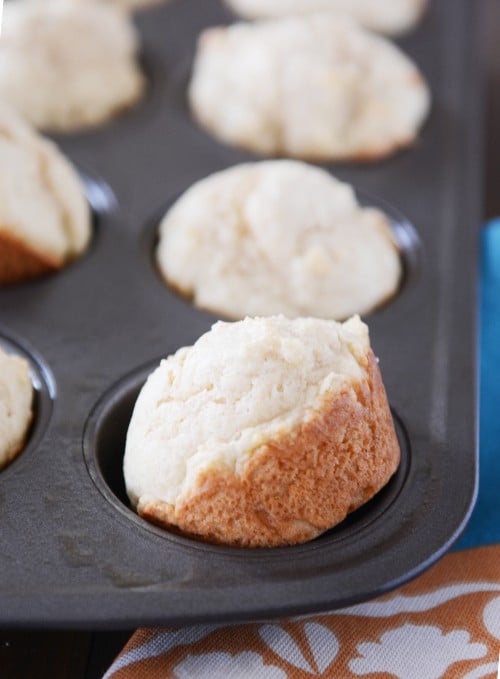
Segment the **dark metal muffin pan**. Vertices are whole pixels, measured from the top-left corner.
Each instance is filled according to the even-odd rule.
[[[25,452],[0,474],[0,626],[111,628],[210,621],[237,621],[334,609],[386,592],[421,572],[446,552],[463,530],[474,503],[477,481],[476,407],[476,235],[480,217],[482,152],[479,72],[474,28],[480,3],[457,0],[434,2],[420,27],[400,43],[426,74],[433,94],[433,110],[414,148],[374,165],[324,165],[337,176],[403,212],[416,229],[405,245],[405,284],[400,295],[367,318],[392,408],[403,455],[400,470],[379,495],[332,531],[305,545],[267,550],[246,550],[211,546],[163,531],[138,518],[127,505],[120,471],[124,440],[133,402],[145,378],[162,357],[195,340],[213,324],[215,316],[197,310],[163,285],[153,263],[154,229],[160,209],[200,177],[255,156],[217,143],[191,121],[185,103],[186,65],[191,62],[197,34],[203,27],[233,19],[218,0],[176,0],[140,13],[136,19],[143,38],[143,59],[151,87],[143,102],[106,126],[56,140],[84,174],[96,217],[93,243],[87,255],[55,275],[0,290],[0,342],[29,356],[37,385],[36,416]]]

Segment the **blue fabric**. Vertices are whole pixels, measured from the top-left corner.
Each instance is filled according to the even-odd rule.
[[[481,241],[480,341],[480,413],[479,417],[480,451],[479,495],[473,514],[464,534],[456,548],[467,548],[482,545],[500,543],[500,219],[495,219],[482,230]]]

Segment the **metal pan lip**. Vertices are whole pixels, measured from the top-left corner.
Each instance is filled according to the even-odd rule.
[[[75,167],[80,177],[83,187],[84,193],[91,211],[91,216],[93,223],[94,237],[100,220],[108,214],[112,214],[118,210],[119,204],[115,194],[111,187],[103,177],[86,165],[78,163]]]

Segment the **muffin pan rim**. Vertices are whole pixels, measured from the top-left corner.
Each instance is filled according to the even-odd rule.
[[[140,390],[148,377],[159,364],[162,359],[158,359],[135,369],[123,377],[103,394],[92,409],[85,423],[82,438],[83,457],[90,477],[105,499],[127,520],[132,522],[135,526],[171,543],[173,548],[201,551],[222,557],[250,559],[280,559],[287,555],[294,558],[308,557],[312,544],[315,552],[332,549],[346,541],[358,538],[359,534],[369,529],[373,522],[380,520],[385,513],[392,510],[407,483],[412,465],[411,443],[403,421],[399,415],[391,408],[394,423],[401,449],[401,460],[397,470],[386,486],[379,491],[370,502],[350,514],[331,531],[327,531],[316,539],[302,544],[270,548],[252,549],[210,544],[160,528],[149,523],[137,515],[132,508],[124,503],[110,485],[102,469],[97,443],[101,431],[107,420],[131,392]],[[366,514],[370,503],[372,507],[376,503],[382,502],[382,507]],[[344,523],[354,524],[347,535],[343,533]],[[361,523],[357,525],[361,515]]]
[[[193,165],[179,153],[174,174],[165,182],[142,183],[143,197],[133,193],[132,173],[117,174],[112,125],[85,138],[85,144],[105,144],[112,157],[97,152],[90,166],[115,190],[121,211],[100,228],[98,248],[69,273],[5,294],[0,290],[0,308],[5,300],[5,324],[21,337],[30,337],[55,372],[60,396],[50,432],[63,425],[63,437],[53,437],[53,451],[44,445],[44,459],[61,495],[56,507],[45,506],[30,550],[29,537],[19,544],[9,524],[30,535],[30,513],[43,507],[34,497],[28,507],[5,494],[4,521],[6,539],[11,537],[25,568],[12,568],[7,553],[0,588],[0,626],[124,627],[145,624],[196,623],[221,617],[226,621],[321,610],[351,603],[382,593],[420,572],[446,551],[463,528],[475,499],[477,466],[472,409],[475,378],[473,366],[473,262],[456,262],[464,250],[449,237],[457,232],[474,253],[470,222],[479,218],[480,152],[458,127],[462,122],[476,142],[481,135],[477,100],[470,88],[461,99],[465,81],[477,88],[477,49],[461,50],[464,29],[469,32],[473,9],[457,2],[442,26],[447,3],[432,7],[425,26],[404,42],[410,50],[423,50],[429,34],[430,53],[436,58],[429,73],[441,85],[436,106],[417,146],[380,165],[362,167],[370,192],[381,195],[380,186],[388,186],[388,201],[401,205],[417,227],[424,247],[423,273],[401,302],[372,316],[370,322],[375,352],[381,356],[383,375],[390,399],[407,426],[416,461],[411,481],[425,492],[422,512],[436,524],[428,526],[410,512],[397,561],[389,551],[375,552],[373,539],[359,545],[356,562],[368,552],[376,571],[354,565],[347,575],[355,580],[347,587],[343,573],[297,581],[261,579],[260,586],[248,584],[249,573],[241,569],[241,584],[225,582],[212,589],[208,580],[203,587],[191,561],[186,563],[187,574],[184,581],[155,537],[130,536],[115,519],[115,512],[95,487],[82,460],[82,420],[72,426],[64,419],[65,407],[77,409],[83,419],[106,388],[134,365],[140,365],[152,356],[167,352],[175,335],[175,345],[192,343],[216,317],[186,307],[148,283],[147,295],[140,295],[135,286],[143,283],[137,270],[121,272],[110,266],[101,293],[118,306],[107,316],[89,302],[100,293],[97,264],[138,253],[139,229],[149,214],[143,208],[160,204],[165,194],[174,195],[180,186],[205,176],[207,167],[248,161],[248,155],[214,144],[200,133],[187,148],[197,156]],[[32,303],[39,298],[66,303],[84,278],[89,287],[78,301],[83,314],[95,310],[97,318],[85,315],[88,334],[83,338],[66,318],[56,325],[61,343],[53,347],[47,331],[35,332],[36,323],[45,321]],[[160,155],[144,135],[150,124],[155,135],[162,129],[169,139],[193,129],[172,110],[172,134],[162,128],[167,118],[155,112],[146,120],[119,119],[115,128],[128,154],[143,149],[126,135],[135,132],[158,168]],[[165,39],[157,18],[176,15],[183,27],[195,3],[189,0],[144,12],[139,21],[148,40]],[[133,352],[120,344],[120,338],[106,322],[125,318],[124,289],[130,307],[144,325],[139,334],[132,326]],[[49,530],[59,529],[63,508],[64,528],[76,536],[79,564],[66,562]],[[89,163],[80,138],[57,139],[77,166]],[[25,479],[12,474],[12,495],[24,498],[25,483],[38,483],[36,465],[24,465]],[[421,166],[433,141],[440,198],[433,194],[426,179],[431,168]],[[430,191],[428,210],[420,210],[407,189],[410,169],[412,182]],[[57,351],[63,343],[76,362],[78,376],[64,370]],[[434,380],[446,378],[431,394],[421,388],[420,376],[430,372]],[[353,183],[361,177],[359,167],[341,165],[338,176]],[[398,356],[398,346],[415,335],[410,357]],[[101,359],[99,367],[80,354],[97,350]],[[415,382],[405,361],[421,361]],[[440,328],[428,343],[427,326],[436,319]],[[402,190],[403,202],[395,201],[391,175]],[[448,119],[445,114],[459,102],[461,117]],[[434,245],[451,247],[448,257],[437,256]],[[23,304],[34,313],[29,321],[17,312]],[[398,322],[397,344],[385,329]],[[44,553],[36,550],[36,539],[48,541]],[[151,306],[155,313],[140,312],[141,301]],[[455,495],[453,504],[442,492],[449,489]],[[456,398],[465,383],[470,389],[466,395]],[[460,331],[460,341],[451,345],[452,334]],[[441,27],[439,49],[432,40]],[[432,502],[440,502],[439,515],[432,511]],[[470,477],[460,479],[460,463]],[[443,368],[432,373],[444,355]],[[429,306],[421,313],[418,306],[427,301]],[[445,272],[436,270],[437,263],[445,265]],[[431,397],[428,403],[421,400],[422,393]],[[208,1],[205,6],[214,10],[216,3]],[[449,156],[454,141],[458,151]],[[410,564],[410,546],[416,559]],[[163,102],[169,104],[168,86]],[[171,314],[162,315],[170,303]],[[169,34],[175,45],[175,29]],[[383,175],[381,185],[373,177]],[[425,321],[416,328],[415,319]]]

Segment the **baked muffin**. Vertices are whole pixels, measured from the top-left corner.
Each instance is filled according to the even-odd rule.
[[[319,160],[376,160],[412,144],[429,110],[430,96],[425,82],[415,65],[394,45],[382,37],[369,33],[347,18],[325,13],[211,28],[204,31],[199,40],[188,95],[192,113],[201,126],[221,141],[264,155],[280,155]]]
[[[105,0],[115,5],[126,9],[131,10],[139,9],[167,2],[169,0]]]
[[[367,327],[356,316],[343,324],[315,319],[288,320],[281,316],[217,324],[196,343],[165,359],[148,379],[138,397],[128,431],[123,474],[130,500],[141,516],[154,523],[214,543],[253,547],[268,547],[305,542],[343,521],[346,515],[373,497],[388,481],[399,464],[400,452],[377,362],[371,350]]]
[[[29,366],[27,361],[20,357],[7,354],[0,347],[0,469],[4,468],[23,449],[32,417],[33,388],[29,373]]]
[[[388,218],[380,210],[360,207],[351,187],[338,181],[326,171],[297,161],[275,160],[240,165],[214,174],[192,186],[169,210],[161,223],[157,257],[158,266],[166,281],[182,294],[192,299],[195,305],[230,318],[259,315],[315,316],[342,320],[355,313],[365,314],[392,297],[398,289],[401,276],[401,262]]]
[[[332,11],[344,13],[348,15],[370,30],[393,35],[401,34],[413,28],[420,19],[428,3],[428,0],[274,0],[270,2],[266,0],[225,0],[232,10],[249,19],[276,17],[294,14],[303,14],[321,11]]]
[[[91,233],[91,219],[90,210],[79,179],[74,169],[59,151],[56,146],[39,135],[21,120],[11,109],[0,103],[0,284],[14,283],[59,269],[84,252],[89,242]]]
[[[160,4],[164,4],[170,0],[65,0],[65,2],[69,2],[85,4],[96,2],[102,2],[105,4],[115,5],[116,7],[131,11],[141,9]],[[50,1],[50,2],[59,0],[30,0],[33,2],[38,2],[46,4]]]
[[[112,6],[97,2],[75,3],[62,0],[44,3],[19,0],[6,4],[4,11],[2,37],[0,44],[0,97],[8,102],[36,127],[56,131],[70,131],[100,124],[110,119],[136,102],[143,93],[145,81],[136,60],[138,42],[135,30],[127,14]]]

